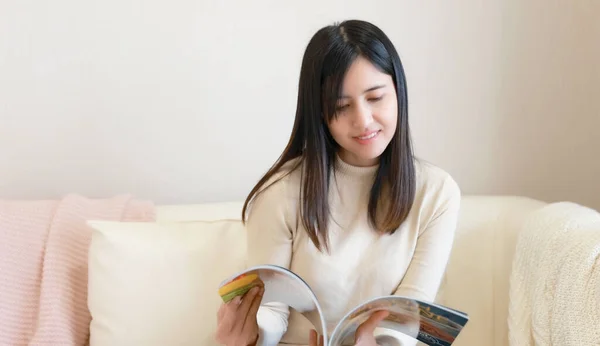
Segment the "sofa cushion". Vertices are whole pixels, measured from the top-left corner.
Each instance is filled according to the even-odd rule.
[[[217,292],[218,284],[228,276],[244,267],[245,249],[245,236],[243,225],[238,220],[193,221],[192,222],[161,221],[154,223],[92,221],[88,222],[93,232],[89,255],[89,280],[88,303],[92,320],[90,326],[90,346],[146,345],[216,345],[213,335],[216,327],[216,314],[220,304],[220,298]]]
[[[157,206],[156,211],[156,216],[157,220],[172,221],[210,221],[227,219],[234,220],[241,220],[241,214],[243,206],[243,201],[232,201],[230,202],[202,203],[198,204],[170,205],[165,205]]]
[[[507,196],[503,197],[491,196],[467,196],[463,198],[455,245],[437,301],[441,303],[469,313],[472,317],[467,327],[455,343],[457,346],[474,344],[507,345],[508,280],[516,238],[524,218],[534,211],[546,204],[542,202],[526,198]],[[156,214],[158,222],[163,225],[174,225],[176,221],[216,220],[220,223],[223,218],[231,218],[239,221],[242,202],[187,205],[157,206]],[[239,223],[241,236],[233,239],[236,243],[234,248],[220,237],[218,228],[213,233],[201,231],[202,234],[211,233],[205,239],[204,248],[210,248],[211,255],[202,258],[205,264],[218,257],[219,248],[225,246],[230,254],[235,253],[235,264],[243,260],[237,256],[236,248],[245,254],[244,245],[236,242],[246,242],[241,223]],[[212,334],[216,326],[215,311],[208,311],[200,317],[203,322],[197,324],[204,336],[202,345],[213,345]],[[222,273],[209,284],[216,287],[218,281],[239,268],[232,264],[220,263],[217,270]],[[213,290],[200,288],[200,283],[195,282],[196,290],[212,294]],[[107,333],[92,325],[92,334]],[[135,256],[124,254],[122,260],[135,260]],[[209,309],[217,309],[219,302],[215,301]],[[136,241],[128,240],[125,244],[130,247]],[[126,229],[116,226],[116,233]],[[160,302],[170,299],[169,297],[160,297]],[[104,274],[105,280],[111,280],[110,275]],[[230,266],[233,270],[222,269],[225,265]],[[108,338],[106,344],[113,342]],[[111,304],[107,298],[106,303]]]

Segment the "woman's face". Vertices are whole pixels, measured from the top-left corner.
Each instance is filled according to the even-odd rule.
[[[389,144],[395,133],[397,124],[398,110],[397,97],[392,77],[380,71],[364,57],[358,57],[349,68],[343,82],[342,95],[338,100],[336,109],[337,115],[329,124],[329,130],[335,140],[341,148],[339,154],[341,159],[346,163],[357,166],[371,166],[377,164],[379,157]]]

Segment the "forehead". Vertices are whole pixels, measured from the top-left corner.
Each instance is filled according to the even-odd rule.
[[[381,71],[367,59],[361,56],[359,56],[350,66],[344,78],[342,85],[342,94],[348,96],[356,96],[375,86],[382,85],[387,85],[392,82],[392,78]]]

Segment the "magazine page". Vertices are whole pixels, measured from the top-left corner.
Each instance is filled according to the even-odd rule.
[[[404,344],[403,340],[411,339],[420,341],[428,345],[443,346],[450,346],[454,341],[468,320],[467,315],[459,311],[451,310],[441,306],[427,303],[412,299],[395,296],[386,296],[372,299],[358,306],[347,314],[333,331],[329,345],[333,346],[353,344],[356,330],[360,324],[367,320],[372,313],[379,310],[386,310],[390,312],[389,316],[381,322],[375,332],[378,345],[385,346],[395,346]]]
[[[332,333],[329,345],[333,346],[348,345],[354,345],[355,333],[360,324],[364,322],[375,312],[381,310],[386,310],[390,312],[388,316],[378,326],[375,332],[378,345],[384,346],[401,345],[399,341],[408,338],[416,339],[418,335],[420,318],[418,303],[410,300],[402,299],[398,299],[398,297],[380,297],[368,301],[358,306],[343,317]]]
[[[256,274],[264,284],[265,289],[261,304],[272,302],[277,302],[285,304],[305,316],[313,325],[316,331],[327,339],[327,332],[321,308],[313,291],[304,280],[294,273],[285,268],[272,265],[256,266],[235,274],[223,281],[219,286],[219,289],[234,279],[243,275],[246,276]]]
[[[468,315],[460,311],[435,304],[421,301],[415,301],[419,303],[420,317],[420,330],[417,339],[429,345],[442,346],[451,346],[469,320]]]

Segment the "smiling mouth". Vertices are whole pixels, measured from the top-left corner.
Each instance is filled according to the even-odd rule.
[[[374,131],[369,133],[368,133],[364,135],[355,137],[356,139],[361,140],[368,140],[373,138],[381,131]]]

